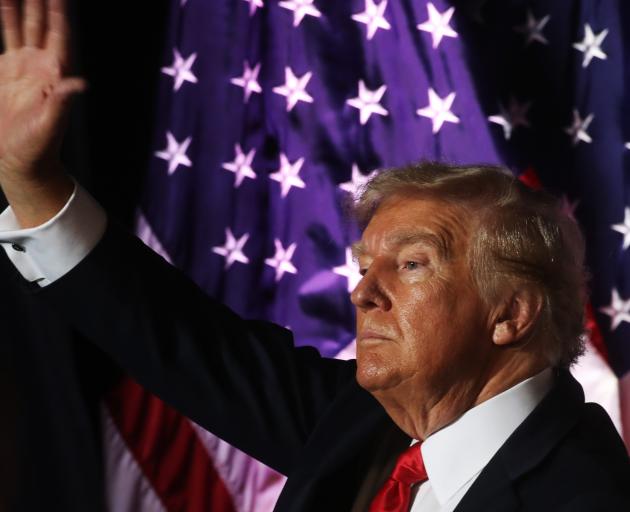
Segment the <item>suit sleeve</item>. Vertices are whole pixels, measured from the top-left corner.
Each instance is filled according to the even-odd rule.
[[[289,474],[315,424],[340,390],[354,384],[355,363],[321,358],[313,347],[294,348],[290,331],[273,324],[243,320],[226,307],[210,298],[192,282],[145,246],[141,241],[110,223],[99,243],[76,267],[55,282],[34,292],[51,305],[83,335],[96,344],[146,388],[208,430],[284,474]]]

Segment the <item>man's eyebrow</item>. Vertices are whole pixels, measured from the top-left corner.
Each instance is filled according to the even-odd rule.
[[[440,259],[447,260],[451,254],[451,238],[450,233],[436,233],[424,231],[414,233],[394,235],[387,241],[389,246],[396,247],[417,244],[422,244],[427,245],[435,249]],[[352,246],[352,255],[356,259],[364,255],[368,252],[366,246],[360,241],[356,241]]]
[[[449,258],[451,253],[448,233],[436,233],[426,231],[409,234],[399,235],[392,238],[390,243],[394,246],[398,247],[408,245],[421,244],[433,247],[436,251],[440,259],[444,260]]]
[[[353,259],[357,260],[360,256],[364,255],[367,251],[364,245],[361,241],[357,241],[352,244],[351,248]]]

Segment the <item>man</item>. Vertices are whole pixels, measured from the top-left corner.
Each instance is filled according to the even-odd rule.
[[[276,510],[466,511],[485,510],[626,510],[630,505],[630,464],[621,440],[601,407],[585,403],[581,387],[566,371],[582,351],[584,292],[583,243],[578,228],[547,195],[530,191],[500,168],[425,164],[384,172],[369,183],[355,211],[365,231],[355,249],[363,278],[351,295],[357,310],[357,363],[322,359],[312,348],[294,349],[289,331],[271,324],[245,321],[215,302],[139,242],[108,221],[102,209],[62,171],[57,155],[68,98],[85,86],[80,79],[65,77],[68,33],[62,0],[26,1],[21,12],[15,0],[0,0],[7,52],[0,57],[0,183],[11,205],[0,220],[4,230],[0,239],[10,259],[44,303],[50,304],[145,386],[203,426],[289,477]]]

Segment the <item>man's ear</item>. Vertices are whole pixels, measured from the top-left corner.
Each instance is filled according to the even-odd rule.
[[[493,328],[493,342],[497,345],[508,345],[523,340],[532,331],[540,316],[544,301],[542,292],[535,286],[521,285],[511,291],[507,296],[507,300],[503,302],[497,311],[496,319]]]

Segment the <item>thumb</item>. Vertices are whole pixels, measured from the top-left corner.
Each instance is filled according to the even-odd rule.
[[[42,112],[42,116],[41,120],[43,124],[51,129],[59,129],[63,130],[64,118],[67,118],[68,105],[73,97],[87,89],[87,83],[84,79],[74,77],[64,79],[54,86],[52,90],[46,94],[46,100],[48,103],[48,108]]]
[[[55,103],[59,103],[61,107],[66,104],[71,97],[77,94],[84,92],[87,88],[87,83],[84,79],[76,77],[62,79],[55,87],[52,92],[52,99]]]
[[[58,83],[55,87],[53,93],[57,96],[66,97],[75,94],[81,93],[87,89],[87,82],[83,78],[75,77],[65,78]]]

